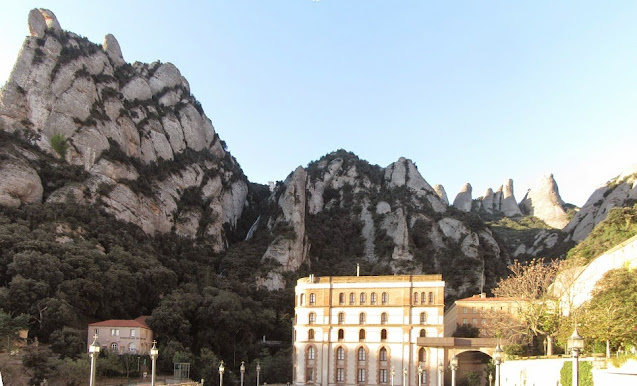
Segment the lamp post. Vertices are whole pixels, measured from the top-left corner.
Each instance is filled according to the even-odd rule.
[[[499,343],[498,343],[494,351],[493,358],[495,362],[496,367],[495,386],[500,386],[500,366],[502,362],[504,353]]]
[[[441,361],[440,363],[439,361],[438,370],[438,386],[443,386],[443,382],[444,366]]]
[[[156,346],[156,339],[155,341],[154,339],[152,348],[150,350],[151,364],[152,368],[151,373],[151,386],[155,386],[156,374],[156,360],[158,356],[158,350]]]
[[[576,326],[573,334],[568,338],[567,343],[568,348],[572,351],[573,362],[572,381],[572,386],[579,386],[579,365],[578,361],[580,350],[584,349],[584,340],[582,336],[578,332]]]
[[[223,377],[225,370],[223,359],[220,363],[219,369],[220,381],[220,386],[223,386]]]
[[[422,379],[423,369],[421,365],[419,363],[418,368],[418,386],[422,386]]]
[[[240,368],[241,378],[241,386],[244,386],[244,380],[245,368],[244,361],[242,361],[241,364]]]
[[[457,371],[459,367],[458,364],[458,357],[455,355],[451,358],[450,363],[450,368],[452,372],[451,384],[452,386],[456,386],[456,369]]]
[[[406,386],[407,384],[407,376],[408,372],[406,367],[404,367],[403,370],[403,386]]]
[[[96,361],[100,351],[100,345],[96,342],[98,335],[94,333],[94,340],[90,346],[88,350],[89,352],[89,356],[91,360],[90,377],[90,383],[89,381],[90,386],[95,386],[96,370]]]
[[[391,386],[394,386],[394,382],[395,370],[393,365],[392,364],[391,371]]]
[[[256,386],[259,386],[259,379],[261,367],[260,366],[259,361],[257,361],[256,370]]]
[[[493,378],[493,374],[491,373],[490,372],[488,378],[489,382],[489,386],[492,386]]]

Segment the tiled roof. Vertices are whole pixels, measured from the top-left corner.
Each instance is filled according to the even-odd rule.
[[[134,327],[149,328],[145,321],[148,316],[141,316],[133,320],[125,320],[115,319],[98,322],[89,324],[89,326],[106,327]]]
[[[488,302],[493,301],[497,302],[508,301],[512,301],[516,300],[516,299],[508,297],[482,297],[479,295],[474,295],[474,296],[466,298],[456,300],[456,302],[465,301],[481,301]]]

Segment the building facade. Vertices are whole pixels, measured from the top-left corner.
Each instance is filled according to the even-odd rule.
[[[498,297],[487,297],[485,293],[466,298],[456,300],[444,315],[444,336],[451,337],[456,330],[458,326],[469,324],[480,329],[480,337],[495,337],[495,332],[493,331],[494,321],[492,319],[496,318],[501,314],[510,315],[514,317],[518,312],[519,304],[514,299]]]
[[[444,282],[441,275],[352,276],[334,277],[311,277],[298,279],[295,291],[293,374],[294,384],[339,385],[418,385],[419,367],[423,385],[437,385],[437,365],[445,360],[443,348],[418,347],[416,340],[420,337],[442,337],[444,332]]]
[[[121,354],[129,353],[147,355],[152,346],[153,338],[153,333],[145,321],[148,316],[142,316],[133,320],[110,320],[93,323],[88,325],[88,331],[87,348],[93,341],[94,335],[97,334],[97,343],[101,346],[102,350],[109,350]]]

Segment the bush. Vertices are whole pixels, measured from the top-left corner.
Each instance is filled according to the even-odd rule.
[[[61,158],[65,158],[65,156],[69,146],[68,141],[64,135],[60,133],[57,133],[51,137],[50,142],[51,145],[54,150]]]
[[[579,361],[579,386],[593,386],[592,365],[591,361]],[[563,386],[572,386],[572,361],[565,361],[560,372],[560,384]]]

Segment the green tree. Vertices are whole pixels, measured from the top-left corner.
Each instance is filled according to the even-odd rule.
[[[50,347],[55,353],[59,354],[61,359],[68,358],[75,359],[84,354],[86,349],[85,332],[80,330],[64,327],[63,329],[54,331],[50,336]]]
[[[453,334],[453,337],[476,338],[479,337],[480,333],[480,328],[476,327],[471,324],[462,324],[464,325],[459,325],[456,329]]]
[[[610,357],[610,345],[619,345],[623,343],[637,341],[637,270],[631,270],[625,268],[608,271],[596,285],[590,301],[585,304],[582,314],[582,333],[586,336],[606,343],[606,356]]]

